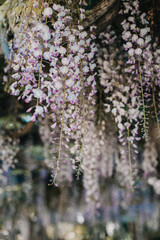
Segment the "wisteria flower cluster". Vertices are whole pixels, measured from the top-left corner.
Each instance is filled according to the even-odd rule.
[[[144,133],[144,137],[147,141],[148,135],[148,121],[149,117],[148,105],[153,106],[154,104],[154,113],[157,124],[158,132],[159,130],[158,117],[157,102],[155,91],[155,87],[159,81],[159,76],[156,65],[153,63],[157,61],[157,56],[155,56],[157,51],[154,51],[154,46],[151,45],[151,39],[152,41],[150,30],[149,23],[146,18],[146,13],[141,13],[139,9],[139,0],[131,2],[129,1],[123,1],[125,8],[121,13],[125,14],[129,14],[128,18],[127,18],[122,22],[122,26],[124,31],[122,37],[125,42],[124,47],[128,54],[128,62],[127,60],[128,68],[125,72],[130,73],[134,76],[133,79],[139,86],[139,95],[142,95],[139,98],[139,103],[141,106],[142,112],[141,110],[142,123],[143,127],[142,128]]]
[[[94,208],[100,208],[100,182],[112,177],[115,173],[119,186],[134,190],[136,179],[139,154],[139,140],[145,146],[144,159],[140,169],[144,171],[144,176],[148,176],[151,186],[153,182],[151,178],[157,166],[157,155],[153,143],[152,150],[155,158],[150,160],[147,150],[150,146],[149,142],[149,122],[153,122],[157,129],[160,137],[159,117],[160,113],[159,101],[160,97],[160,72],[159,68],[160,60],[160,51],[158,47],[158,40],[153,41],[146,13],[140,12],[139,0],[122,0],[122,8],[119,12],[122,16],[122,35],[116,32],[113,26],[106,26],[106,31],[98,35],[98,41],[93,33],[94,27],[86,31],[82,25],[85,18],[85,11],[83,7],[84,1],[75,2],[70,0],[62,2],[57,1],[52,4],[45,2],[31,1],[26,14],[19,18],[14,34],[14,38],[10,43],[11,52],[8,68],[11,76],[7,81],[5,77],[5,83],[9,84],[11,94],[17,96],[18,100],[24,100],[28,105],[27,113],[31,114],[30,120],[39,122],[39,132],[44,146],[45,164],[52,169],[52,183],[58,185],[73,181],[72,170],[76,170],[77,179],[83,171],[83,181],[86,194],[86,201]]]
[[[18,96],[18,100],[24,99],[26,103],[33,103],[31,107],[27,110],[28,113],[32,111],[31,121],[35,121],[40,114],[43,118],[48,113],[53,121],[51,134],[54,135],[56,128],[59,128],[59,134],[57,152],[58,157],[55,175],[56,177],[59,168],[61,155],[61,149],[63,144],[63,135],[69,140],[74,137],[74,132],[80,123],[85,121],[85,116],[88,110],[83,108],[88,104],[94,105],[96,100],[92,99],[96,92],[96,86],[94,70],[96,66],[93,59],[95,53],[97,49],[93,41],[94,37],[92,27],[89,35],[81,24],[84,17],[84,9],[77,5],[79,10],[77,13],[74,2],[70,1],[65,5],[60,5],[55,3],[51,6],[46,3],[44,5],[44,9],[38,19],[33,13],[32,8],[38,8],[38,5],[31,6],[30,14],[28,15],[20,22],[11,45],[11,68],[13,72],[12,77],[12,83],[10,87],[12,95]],[[78,21],[74,16],[79,13]]]
[[[121,23],[123,30],[122,36],[118,35],[110,25],[105,32],[101,33],[99,37],[101,41],[100,45],[101,51],[98,52],[98,59],[100,83],[104,88],[103,93],[99,95],[104,98],[103,106],[103,110],[106,114],[111,113],[111,117],[114,118],[117,128],[120,149],[119,149],[121,157],[123,161],[117,162],[117,171],[127,176],[127,172],[130,176],[132,183],[133,181],[133,166],[131,166],[136,164],[131,159],[137,159],[138,149],[138,141],[142,139],[141,129],[146,142],[149,134],[149,121],[156,122],[156,127],[159,134],[159,92],[159,72],[157,63],[159,62],[158,47],[156,42],[152,45],[152,39],[148,19],[147,21],[146,13],[142,13],[139,9],[139,0],[134,1],[124,0],[120,12],[125,18]],[[127,168],[127,158],[128,160],[128,171],[122,171],[124,168],[121,163],[124,162]],[[121,168],[118,171],[118,166]]]
[[[99,69],[100,85],[104,86],[104,91],[103,96],[105,100],[102,111],[104,111],[103,118],[107,113],[107,116],[110,112],[115,121],[117,128],[119,143],[119,152],[127,168],[126,175],[130,176],[133,185],[131,154],[135,160],[137,152],[137,141],[139,140],[138,133],[138,121],[141,114],[138,103],[137,89],[137,85],[132,82],[129,76],[125,73],[126,66],[123,62],[123,54],[126,58],[124,51],[123,53],[123,48],[119,47],[120,41],[117,37],[115,32],[111,28],[111,26],[109,26],[106,31],[100,35],[101,43],[100,50],[98,54],[98,63]],[[125,174],[125,172],[118,159],[116,165],[119,173],[122,169],[122,174]],[[118,151],[118,145],[117,148]]]

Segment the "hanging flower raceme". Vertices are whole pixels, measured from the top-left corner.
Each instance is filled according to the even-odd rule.
[[[100,174],[104,179],[109,178],[111,178],[115,169],[115,163],[116,159],[118,156],[118,149],[117,138],[113,132],[108,130],[107,134],[105,132],[106,129],[105,128],[104,122],[102,122],[102,127],[100,131],[99,132],[99,142],[100,148],[99,165],[98,163],[99,167]]]
[[[56,167],[56,160],[55,153],[53,148],[53,144],[56,144],[56,139],[52,136],[51,131],[51,127],[52,123],[51,119],[47,116],[47,117],[43,119],[41,118],[37,119],[39,120],[39,133],[43,143],[44,149],[44,162],[49,169]],[[58,167],[62,168],[57,177],[57,184],[61,186],[62,185],[68,183],[69,185],[72,181],[72,167],[70,159],[68,154],[67,153],[66,148],[65,150],[63,146],[62,153],[63,151],[62,156],[61,166]],[[57,131],[57,135],[58,137],[58,133]]]
[[[151,85],[151,89],[150,93],[152,97],[151,97],[150,101],[151,109],[151,113],[153,113],[153,118],[154,118],[157,131],[158,135],[158,138],[160,138],[160,128],[159,124],[160,108],[159,102],[160,100],[160,96],[159,92],[160,88],[160,71],[159,67],[160,63],[160,50],[158,47],[158,39],[155,39],[155,41],[152,46],[153,58],[152,65],[152,72]]]
[[[133,1],[128,1],[123,1],[124,9],[120,12],[128,17],[122,22],[123,31],[122,37],[125,42],[124,47],[128,54],[128,60],[127,62],[128,66],[128,70],[126,67],[126,73],[132,75],[132,79],[139,85],[139,89],[137,93],[140,96],[139,100],[142,110],[142,129],[144,133],[144,137],[147,141],[148,135],[148,113],[147,104],[151,98],[152,73],[153,73],[152,65],[153,67],[153,55],[151,49],[151,37],[150,32],[149,23],[146,19],[146,14],[140,12],[139,7],[139,0]]]
[[[98,160],[100,156],[100,142],[98,137],[97,130],[93,123],[92,122],[92,127],[90,127],[85,135],[84,140],[84,159],[82,164],[83,174],[83,179],[84,187],[86,191],[86,202],[90,204],[88,206],[92,211],[100,207],[100,196],[99,177],[99,162]]]
[[[115,121],[117,127],[118,133],[118,137],[120,145],[120,153],[122,156],[122,158],[129,159],[130,173],[128,171],[128,175],[132,175],[132,169],[131,158],[135,158],[138,152],[137,147],[137,141],[139,140],[138,133],[138,121],[141,115],[140,108],[138,103],[138,99],[137,92],[138,88],[137,84],[133,82],[129,75],[125,72],[127,67],[124,60],[127,57],[122,47],[120,47],[121,41],[116,35],[116,34],[111,28],[111,26],[109,26],[106,31],[100,35],[101,45],[99,46],[100,50],[98,54],[98,61],[99,71],[100,83],[104,88],[104,94],[105,99],[104,108],[105,114],[111,113]],[[133,148],[133,155],[131,153]],[[132,179],[132,176],[129,177]],[[133,182],[133,180],[130,181]]]
[[[54,129],[59,127],[59,143],[55,150],[58,157],[55,173],[57,177],[57,170],[59,169],[62,145],[68,145],[63,143],[63,138],[67,139],[68,142],[75,137],[75,132],[79,124],[84,123],[87,110],[84,106],[96,104],[93,97],[96,92],[95,74],[94,70],[96,66],[94,62],[94,55],[97,49],[93,41],[95,37],[92,33],[93,27],[90,33],[86,32],[81,23],[84,17],[84,9],[70,0],[65,6],[54,3],[51,7],[44,3],[44,9],[41,14],[37,18],[32,9],[39,6],[32,6],[30,13],[20,21],[19,26],[15,34],[14,39],[11,45],[12,49],[10,54],[11,68],[13,72],[12,77],[12,83],[10,86],[11,94],[17,96],[19,100],[24,99],[26,103],[32,103],[27,112],[34,112],[30,121],[35,121],[40,114],[43,118],[48,113],[51,118],[53,123],[51,126],[53,136],[54,134]]]

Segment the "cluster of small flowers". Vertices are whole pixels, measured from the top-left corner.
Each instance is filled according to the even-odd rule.
[[[77,171],[77,177],[78,179],[82,170],[81,166],[83,161],[84,153],[84,148],[85,146],[84,141],[85,135],[87,135],[90,128],[92,128],[92,125],[94,121],[95,111],[94,107],[93,106],[88,104],[88,100],[86,99],[84,99],[84,103],[82,107],[81,111],[82,112],[78,111],[76,117],[76,121],[77,122],[72,122],[72,127],[76,127],[76,131],[73,132],[71,136],[72,141],[72,145],[70,149],[71,158],[72,162],[73,169]],[[70,109],[69,112],[72,112],[72,109]]]
[[[132,145],[135,149],[135,152],[137,152],[137,147],[135,143],[139,138],[137,137],[138,131],[138,119],[140,115],[139,107],[137,101],[138,100],[136,92],[137,92],[137,86],[131,80],[125,72],[126,66],[127,65],[123,64],[125,56],[123,53],[123,49],[119,48],[119,39],[117,39],[115,31],[111,31],[110,25],[107,29],[106,33],[101,34],[100,37],[102,44],[101,51],[99,51],[98,59],[99,69],[100,83],[104,88],[104,92],[106,95],[106,103],[103,105],[106,107],[105,112],[107,113],[111,112],[113,114],[118,130],[118,138],[122,145],[126,145],[125,139],[126,133],[129,129],[129,136],[127,132],[127,139]]]
[[[119,147],[119,151],[121,154],[115,159],[116,169],[116,179],[117,179],[119,184],[121,187],[125,187],[127,189],[132,189],[134,192],[134,188],[137,175],[138,171],[137,173],[136,165],[137,165],[135,161],[133,163],[132,161],[132,166],[129,164],[128,159],[128,150],[127,146],[121,146]],[[133,148],[132,150],[131,148],[130,153],[132,156],[133,159],[135,154]]]
[[[142,169],[144,172],[144,177],[148,179],[147,180],[148,184],[152,186],[156,194],[160,195],[160,179],[158,177],[158,173],[156,169],[158,164],[158,155],[155,144],[150,138],[145,144],[145,146],[143,156]]]
[[[100,50],[98,53],[98,63],[99,71],[100,83],[104,88],[104,93],[105,101],[104,105],[105,109],[105,113],[111,113],[115,121],[117,128],[118,132],[119,148],[117,144],[117,150],[120,154],[121,160],[117,156],[116,165],[116,170],[121,182],[121,179],[126,179],[123,185],[128,188],[128,179],[132,180],[131,181],[131,185],[133,185],[133,179],[132,172],[135,177],[136,173],[136,169],[131,169],[133,168],[131,159],[136,159],[138,153],[138,149],[137,142],[141,139],[138,135],[139,125],[139,120],[142,116],[142,114],[139,101],[139,97],[137,93],[139,91],[137,82],[134,81],[130,73],[128,73],[128,62],[126,65],[126,54],[121,44],[121,40],[112,29],[110,25],[106,31],[106,32],[100,35]],[[120,162],[122,161],[126,167],[126,171],[123,171]],[[136,167],[134,162],[134,168]]]
[[[149,141],[145,143],[143,155],[142,169],[144,172],[145,177],[148,177],[156,174],[156,168],[158,164],[158,163],[157,159],[158,155],[157,151],[155,147],[155,143],[153,141],[149,140]]]
[[[152,186],[156,194],[160,195],[160,179],[159,179],[156,177],[149,177],[148,180],[148,184]]]
[[[85,16],[85,12],[80,3],[78,12],[71,0],[64,6],[54,3],[51,7],[45,2],[43,13],[37,17],[31,9],[30,18],[27,15],[20,23],[11,46],[11,67],[14,72],[12,76],[13,81],[10,87],[12,95],[18,96],[18,100],[24,99],[26,103],[32,103],[33,106],[26,111],[28,112],[34,111],[30,121],[35,121],[38,115],[43,116],[49,114],[52,120],[51,129],[51,134],[54,135],[54,142],[58,139],[60,144],[54,146],[54,151],[58,152],[57,169],[59,169],[62,145],[67,148],[71,138],[77,137],[75,133],[79,125],[84,121],[85,115],[88,111],[86,105],[95,105],[94,96],[96,92],[95,69],[96,65],[94,61],[94,56],[97,49],[94,42],[95,37],[93,33],[94,28],[90,27],[90,33],[86,32],[81,23]],[[56,135],[58,127],[60,134],[59,139]],[[33,7],[39,7],[35,3]],[[79,13],[79,19],[76,18]]]
[[[127,63],[129,67],[125,69],[126,73],[131,74],[134,81],[138,83],[139,87],[137,94],[140,94],[139,102],[143,109],[141,116],[143,122],[143,126],[144,136],[146,140],[148,137],[148,124],[147,115],[146,110],[147,112],[147,102],[150,101],[151,95],[151,81],[153,73],[152,65],[153,63],[153,55],[151,49],[151,43],[150,45],[151,40],[150,29],[148,26],[149,24],[146,19],[146,13],[141,13],[139,9],[139,0],[131,1],[125,0],[123,1],[124,9],[120,13],[128,16],[122,23],[123,30],[122,37],[125,42],[124,47],[128,54],[128,59]]]
[[[148,52],[148,56],[150,61],[152,58],[149,53],[150,53],[150,46],[149,44],[151,40],[151,37],[149,33],[150,32],[150,28],[149,27],[145,27],[148,23],[145,18],[146,14],[144,12],[142,15],[138,9],[138,2],[140,1],[133,1],[133,7],[130,1],[130,9],[127,11],[129,12],[121,11],[126,14],[126,13],[129,14],[128,18],[126,19],[121,23],[123,28],[122,39],[126,42],[124,45],[124,49],[127,51],[130,58],[128,63],[131,64],[135,64],[135,63],[138,58],[142,63],[142,59],[147,57],[146,56],[147,51]],[[137,21],[136,16],[139,16],[142,25],[141,27],[137,26]],[[131,73],[135,73],[133,66],[130,70],[130,71],[134,71]]]
[[[121,186],[126,187],[124,188],[130,189],[130,186],[136,182],[134,180],[137,173],[135,169],[135,165],[134,163],[133,169],[132,180],[131,178],[130,167],[127,156],[128,151],[127,146],[122,146],[124,147],[119,148],[117,141],[117,139],[111,130],[111,133],[106,135],[106,127],[104,121],[102,121],[101,129],[97,131],[97,126],[90,122],[90,127],[87,127],[84,136],[84,140],[83,153],[81,147],[80,149],[78,142],[71,148],[71,153],[73,156],[72,158],[74,169],[78,162],[83,172],[83,178],[84,186],[86,194],[86,201],[92,208],[92,210],[100,207],[100,203],[99,199],[100,193],[100,182],[107,178],[112,178],[114,169],[116,172],[117,179]],[[132,156],[135,156],[134,149],[130,149],[132,150]],[[81,162],[80,156],[83,155],[83,161]],[[81,129],[79,129],[79,136],[81,136]],[[119,158],[119,152],[122,153]]]
[[[91,124],[92,126],[90,127],[84,137],[84,150],[83,154],[84,156],[82,165],[83,175],[83,184],[86,191],[86,202],[89,203],[89,208],[93,210],[92,211],[99,208],[100,206],[100,192],[99,173],[99,161],[98,161],[100,154],[100,144],[98,135],[96,127],[92,122]]]
[[[51,127],[52,123],[50,118],[48,117],[50,116],[46,116],[46,118],[40,118],[38,119],[39,123],[39,133],[43,143],[44,161],[44,162],[49,169],[52,169],[53,167],[53,173],[54,175],[54,170],[56,167],[56,158],[54,150],[55,148],[55,146],[53,150],[53,145],[57,145],[57,139],[59,138],[55,139],[51,134]],[[65,150],[64,152],[63,150],[63,155],[62,157],[63,161],[61,161],[60,170],[56,180],[58,186],[59,184],[60,186],[65,183],[69,183],[69,185],[72,181],[72,165],[69,157]],[[56,134],[57,135],[58,135],[57,131]]]
[[[14,140],[11,138],[10,137],[1,135],[0,138],[0,159],[1,163],[0,174],[0,179],[3,183],[7,183],[7,178],[8,172],[10,168],[14,168],[15,166],[16,161],[17,163],[16,155],[19,150],[18,143],[18,141]]]
[[[42,19],[37,20],[33,15],[29,20],[25,19],[20,25],[18,30],[15,34],[11,53],[12,67],[15,72],[11,77],[15,80],[10,87],[12,94],[24,99],[28,103],[32,100],[36,100],[35,109],[32,119],[34,121],[37,115],[47,113],[49,108],[54,112],[56,110],[62,108],[63,102],[66,102],[77,105],[82,91],[84,80],[84,88],[92,85],[92,89],[88,97],[92,102],[92,97],[95,93],[95,80],[93,72],[96,66],[92,59],[97,48],[92,43],[93,33],[89,38],[87,32],[83,30],[83,26],[78,25],[76,29],[73,25],[72,13],[70,8],[64,8],[64,6],[53,4],[53,8],[45,7],[44,10]],[[54,15],[56,15],[56,21],[52,22],[52,29],[44,22],[43,18],[50,18]],[[49,73],[45,73],[45,64],[49,65]],[[26,21],[30,23],[26,27]],[[64,87],[65,89],[65,97],[64,94]],[[31,107],[28,112],[32,110]]]
[[[105,105],[106,109],[105,112],[112,112],[115,118],[120,134],[120,136],[124,128],[122,124],[122,118],[126,113],[124,109],[124,105],[121,98],[122,97],[125,101],[126,103],[126,98],[121,94],[119,88],[123,87],[124,86],[120,85],[119,77],[120,79],[119,72],[119,66],[116,64],[115,59],[116,59],[118,54],[117,49],[115,50],[115,44],[116,35],[114,31],[111,31],[111,27],[110,25],[107,29],[106,34],[104,33],[100,35],[100,38],[103,45],[102,46],[101,51],[99,51],[98,56],[99,71],[100,83],[104,88],[104,92],[106,95],[106,101]],[[115,99],[120,98],[121,103],[120,101]]]
[[[144,119],[143,126],[146,127],[146,103],[152,97],[151,90],[152,86],[151,77],[154,71],[156,77],[153,85],[160,87],[160,74],[159,67],[160,59],[158,50],[152,53],[150,44],[151,38],[148,23],[145,18],[145,13],[141,14],[138,1],[122,0],[124,7],[120,12],[128,17],[122,22],[123,32],[121,40],[110,25],[106,31],[99,36],[101,43],[97,55],[99,71],[100,85],[103,90],[105,114],[111,113],[116,123],[119,143],[119,150],[114,135],[112,145],[109,137],[104,134],[105,128],[102,120],[102,129],[98,132],[92,122],[95,111],[95,103],[94,96],[96,92],[95,69],[94,54],[98,51],[94,42],[95,37],[92,33],[94,27],[90,28],[90,33],[86,32],[81,23],[85,16],[85,12],[80,3],[78,12],[72,1],[68,1],[65,6],[54,3],[53,5],[44,4],[43,12],[37,17],[31,9],[29,16],[25,16],[20,22],[11,45],[10,62],[13,73],[10,88],[12,94],[32,105],[26,112],[34,112],[30,121],[35,121],[39,115],[43,117],[47,115],[44,120],[39,118],[40,128],[40,133],[44,146],[45,162],[48,167],[53,167],[53,180],[57,175],[57,184],[66,181],[72,182],[71,160],[74,168],[84,172],[84,183],[87,202],[92,201],[96,202],[96,207],[99,207],[99,177],[111,177],[113,173],[114,161],[116,165],[116,172],[121,185],[128,187],[129,180],[133,186],[133,176],[131,176],[131,154],[134,159],[138,152],[136,144],[138,140],[139,119]],[[39,3],[35,2],[32,8],[39,8]],[[147,162],[143,162],[143,168],[147,170]],[[70,153],[73,157],[70,161]],[[143,104],[143,111],[140,110]],[[69,149],[72,143],[73,147]]]
[[[160,61],[160,48],[159,50],[158,45],[156,41],[153,45],[153,52],[154,66],[153,64],[154,68],[154,74],[156,75],[155,84],[156,86],[160,86],[160,67],[159,69]]]
[[[54,154],[53,153],[53,149],[52,144],[53,138],[51,134],[50,121],[47,115],[45,119],[44,117],[44,119],[39,117],[38,119],[39,125],[39,134],[43,144],[44,161],[44,162],[48,168],[52,168],[53,166],[53,159],[52,159]]]
[[[108,131],[107,135],[106,136],[105,130],[106,130],[104,121],[102,121],[102,126],[99,132],[98,131],[99,139],[100,149],[99,164],[99,168],[100,174],[104,179],[112,177],[115,165],[115,160],[118,156],[118,148],[117,139],[115,135],[112,131]]]
[[[153,54],[153,63],[152,65],[153,71],[151,83],[152,83],[152,98],[151,107],[155,108],[154,109],[153,117],[154,116],[155,116],[157,124],[158,136],[160,137],[159,119],[160,113],[160,103],[159,105],[160,99],[160,92],[159,94],[160,86],[160,67],[159,69],[160,63],[160,50],[158,46],[158,39],[155,39],[155,43],[154,41],[152,48]]]

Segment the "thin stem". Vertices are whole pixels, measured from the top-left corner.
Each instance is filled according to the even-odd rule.
[[[58,171],[60,164],[61,153],[62,145],[63,130],[64,120],[64,114],[65,104],[66,90],[66,86],[67,74],[65,75],[64,84],[64,92],[63,99],[62,114],[62,119],[61,126],[60,137],[58,151],[58,157],[56,169],[53,181],[54,185],[56,183],[56,179]],[[67,52],[66,54],[68,58],[69,50],[69,43],[68,41],[67,48]],[[70,27],[71,29],[71,24]]]
[[[64,92],[63,99],[62,114],[62,119],[61,126],[60,137],[58,151],[58,157],[56,169],[53,181],[50,185],[52,185],[54,182],[54,184],[56,183],[56,179],[60,164],[61,152],[62,146],[63,130],[64,121],[65,105],[66,90],[66,86],[67,74],[65,75],[64,84]],[[68,57],[69,52],[69,48],[70,42],[68,42],[67,45],[67,51],[66,56]],[[73,9],[73,4],[72,2],[71,13],[71,17],[72,19]],[[71,23],[70,21],[70,27],[69,27],[71,31],[71,29],[72,21]]]
[[[40,89],[41,83],[41,73],[42,69],[43,55],[45,47],[44,49],[44,42],[45,42],[43,39],[42,48],[42,53],[40,61],[39,75],[38,80],[38,89]],[[39,99],[37,99],[37,107],[39,103]],[[47,19],[46,17],[45,22],[47,25]]]
[[[40,89],[41,83],[41,78],[42,64],[43,58],[44,46],[43,44],[41,59],[40,60],[39,76],[38,79],[38,89]],[[39,103],[39,99],[37,97],[37,105],[36,103],[37,107]],[[44,44],[44,40],[43,43]]]
[[[160,129],[158,117],[157,109],[155,97],[154,86],[153,80],[152,82],[152,93],[154,108],[155,114],[157,126],[158,131],[158,135],[160,138]]]
[[[62,146],[63,129],[64,121],[64,115],[65,101],[66,91],[65,84],[67,76],[66,78],[65,76],[64,89],[63,103],[62,112],[62,121],[61,126],[60,137],[58,151],[58,157],[56,169],[53,182],[55,184],[56,179],[58,170],[60,165],[61,150]]]
[[[41,59],[40,60],[39,76],[38,81],[38,89],[40,89],[41,82],[41,78],[42,64],[43,58],[44,46],[43,44]],[[44,40],[43,43],[44,44]]]
[[[128,110],[127,113],[127,122],[128,128],[127,126],[127,131],[128,141],[127,139],[128,147],[128,154],[129,162],[130,174],[130,178],[131,190],[134,191],[133,182],[133,173],[132,169],[131,154],[131,150],[130,135],[129,123],[128,116]]]
[[[84,155],[84,146],[85,130],[85,115],[84,100],[84,85],[83,74],[82,65],[82,61],[81,63],[81,83],[83,80],[82,91],[82,108],[83,106],[82,115],[82,119],[83,117],[82,121],[83,119],[82,124],[83,133],[82,144],[81,158],[80,163],[78,168],[77,177],[78,180],[81,172],[81,171]]]
[[[100,98],[99,105],[98,118],[98,132],[100,129],[102,117],[101,115],[102,109],[102,90],[100,87]]]
[[[145,140],[149,139],[148,138],[147,129],[146,114],[145,107],[144,92],[143,87],[142,76],[141,71],[140,60],[138,60],[139,68],[139,73],[141,88],[142,99],[143,107],[143,121],[144,135]]]

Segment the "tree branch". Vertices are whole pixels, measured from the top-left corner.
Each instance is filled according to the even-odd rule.
[[[28,133],[34,124],[34,122],[28,122],[23,129],[19,130],[16,135],[18,137],[20,137]]]
[[[88,12],[88,15],[84,21],[83,26],[87,29],[92,25],[98,26],[97,27],[97,29],[95,31],[96,35],[97,34],[103,31],[111,20],[116,16],[118,10],[119,4],[119,0],[103,0],[93,8],[93,9]]]

